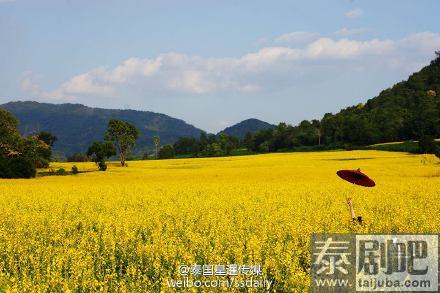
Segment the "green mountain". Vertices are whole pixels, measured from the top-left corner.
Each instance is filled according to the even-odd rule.
[[[252,118],[240,122],[232,126],[226,128],[222,131],[219,133],[224,133],[231,136],[237,137],[241,139],[245,137],[247,133],[254,133],[261,130],[268,129],[275,127],[275,126],[266,122],[260,120],[258,119]]]
[[[385,90],[375,97],[362,104],[344,109],[335,115],[326,114],[321,121],[321,131],[324,143],[335,143],[340,142],[361,145],[376,143],[417,139],[424,135],[440,137],[440,52],[438,56],[428,65],[412,75],[405,81],[400,82]]]
[[[124,110],[114,110],[88,107],[80,104],[52,104],[27,101],[23,102],[10,102],[0,106],[10,112],[20,121],[19,128],[21,133],[25,135],[41,131],[47,131],[59,137],[54,146],[54,151],[65,155],[69,155],[76,152],[85,152],[92,141],[102,140],[109,119],[113,118],[127,121],[135,125],[141,134],[140,138],[137,142],[135,153],[142,153],[153,146],[152,137],[156,135],[160,136],[162,145],[174,143],[178,138],[183,136],[194,137],[199,137],[201,130],[181,120],[162,114],[146,111]]]

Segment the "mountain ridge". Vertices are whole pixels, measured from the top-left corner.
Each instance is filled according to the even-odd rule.
[[[218,133],[218,134],[222,133],[242,139],[246,136],[247,132],[252,134],[258,131],[275,127],[276,126],[269,123],[256,118],[249,118],[235,124],[228,127],[227,127]]]
[[[153,146],[152,137],[158,134],[161,138],[162,145],[172,143],[182,136],[198,137],[202,130],[180,119],[169,116],[165,114],[148,111],[97,108],[75,103],[66,103],[60,104],[42,103],[34,101],[13,101],[0,105],[0,106],[14,114],[20,122],[19,127],[20,131],[23,135],[27,135],[40,131],[49,131],[58,137],[58,141],[55,143],[54,151],[67,155],[77,152],[84,152],[92,141],[102,140],[108,121],[113,118],[127,121],[134,124],[141,133],[135,152],[138,153],[145,151]]]

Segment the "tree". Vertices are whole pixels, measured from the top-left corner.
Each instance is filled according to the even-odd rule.
[[[17,128],[18,124],[18,120],[9,112],[3,109],[0,109],[0,178],[28,178],[36,176],[36,164],[40,159],[36,146],[41,142],[33,137],[27,138],[21,137]]]
[[[88,149],[87,154],[98,166],[100,171],[105,171],[107,168],[105,161],[105,159],[106,159],[114,155],[116,155],[116,152],[112,142],[106,141],[102,142],[94,142]]]
[[[18,120],[9,112],[1,108],[0,109],[0,147],[5,151],[12,150],[16,148],[20,141],[21,137],[17,128],[18,126]]]
[[[40,163],[41,163],[39,167],[48,167],[52,154],[52,148],[54,144],[57,139],[57,137],[48,132],[44,131],[42,131],[36,135],[36,139],[40,141],[39,145],[38,146],[38,152],[42,160]]]
[[[169,159],[174,158],[175,154],[174,147],[171,145],[166,145],[162,147],[161,147],[158,155],[159,159]]]
[[[41,140],[36,135],[32,135],[22,139],[20,148],[20,152],[29,159],[36,168],[45,168],[49,167],[49,162],[51,155],[51,147]]]
[[[200,145],[196,138],[190,137],[181,137],[175,142],[173,146],[174,148],[175,154],[179,155],[183,154],[184,155],[190,155],[195,156],[200,150]]]
[[[418,149],[419,153],[429,154],[433,154],[437,155],[439,152],[438,147],[433,137],[427,135],[423,135],[419,140],[418,145]]]
[[[127,156],[135,145],[136,141],[139,137],[139,133],[135,126],[127,122],[115,119],[111,119],[108,124],[108,127],[105,136],[105,140],[113,142],[114,145],[119,155],[121,166],[126,166],[126,163],[125,163]]]
[[[322,145],[321,144],[321,138],[322,134],[321,129],[321,122],[318,120],[312,120],[312,125],[315,129],[315,133],[317,137],[318,146]]]
[[[54,143],[57,141],[57,137],[54,135],[50,133],[45,131],[41,131],[37,136],[39,140],[40,140],[46,143],[48,146],[53,147]]]
[[[232,150],[237,148],[239,144],[239,139],[235,137],[231,136],[228,135],[222,132],[218,136],[218,142],[220,145],[224,155],[230,155],[230,154]]]
[[[21,155],[7,157],[9,156],[0,155],[0,178],[28,178],[35,177],[36,173],[36,168],[29,159]]]
[[[155,146],[155,158],[158,159],[159,152],[160,142],[160,137],[158,136],[154,136],[153,138],[153,142]]]
[[[248,149],[246,150],[254,150],[255,148],[254,143],[254,139],[252,133],[248,132],[245,136],[242,142],[242,145]]]
[[[208,145],[205,152],[207,156],[217,157],[218,156],[222,156],[223,154],[223,152],[220,144],[218,143],[212,143]]]

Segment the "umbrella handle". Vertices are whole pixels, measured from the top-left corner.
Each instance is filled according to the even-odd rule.
[[[351,198],[347,198],[347,204],[348,204],[351,215],[352,220],[355,220],[356,218],[355,212],[353,206],[353,202]]]

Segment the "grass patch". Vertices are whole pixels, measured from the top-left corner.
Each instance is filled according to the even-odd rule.
[[[418,141],[406,141],[402,142],[378,144],[367,146],[361,149],[372,150],[390,151],[399,152],[418,153],[419,151]],[[436,140],[435,140],[437,144],[439,148],[440,146],[440,142],[437,138]]]
[[[327,159],[325,160],[334,161],[348,161],[363,160],[369,160],[374,159],[376,158],[369,157],[366,157],[362,158],[348,158],[332,159]]]

